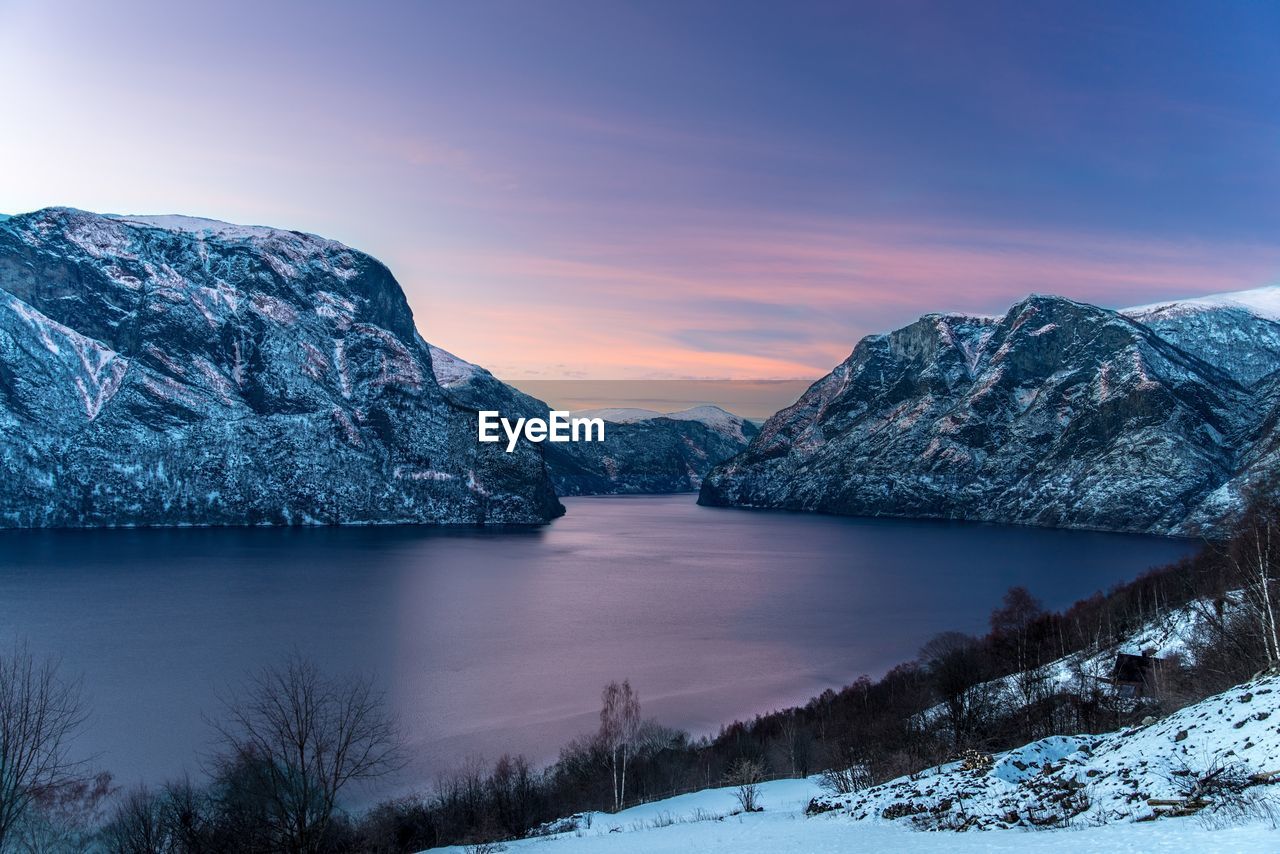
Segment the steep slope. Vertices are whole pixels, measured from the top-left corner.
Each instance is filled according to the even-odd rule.
[[[1124,309],[1122,314],[1149,327],[1166,340],[1227,372],[1242,385],[1251,386],[1280,369],[1280,286]]]
[[[562,512],[536,449],[526,446],[511,454],[475,442],[475,415],[449,401],[434,380],[429,349],[419,336],[403,293],[388,270],[375,259],[332,241],[295,232],[180,217],[111,217],[56,207],[0,221],[0,465],[7,487],[0,495],[0,526],[543,522]]]
[[[1227,591],[1221,598],[1201,598],[1160,614],[1139,626],[1116,642],[1097,643],[1026,672],[1008,674],[980,684],[975,692],[1003,714],[1015,714],[1024,709],[1029,699],[1060,693],[1072,695],[1088,703],[1101,694],[1132,711],[1142,707],[1144,701],[1133,699],[1111,682],[1118,655],[1149,656],[1176,661],[1178,667],[1194,666],[1200,643],[1211,631],[1204,618],[1223,606],[1228,614],[1238,611],[1245,600],[1243,590]],[[940,702],[920,714],[920,722],[947,729],[946,706]]]
[[[578,417],[600,417],[606,421],[605,442],[544,443],[542,447],[548,471],[559,495],[674,493],[696,491],[710,468],[743,450],[758,428],[741,418],[713,405],[666,414],[640,409],[582,411],[573,413]],[[546,417],[549,405],[497,380],[486,370],[433,346],[433,363],[440,386],[459,404],[476,409],[496,409],[506,417]]]
[[[1015,305],[1001,318],[930,315],[898,331],[864,338],[846,361],[808,390],[797,403],[771,418],[745,452],[710,473],[699,498],[705,504],[787,508],[846,514],[933,517],[1172,534],[1207,532],[1221,519],[1220,487],[1236,477],[1258,421],[1253,393],[1226,370],[1170,342],[1148,326],[1119,313],[1055,297],[1033,296]]]
[[[1270,784],[1280,765],[1280,678],[1270,674],[1195,704],[1149,725],[1102,735],[1052,736],[990,758],[953,763],[849,795],[831,796],[815,800],[814,811],[841,811],[857,821],[905,821],[923,829],[960,829],[1061,826],[1143,821],[1199,809],[1227,824],[1273,814],[1280,802]],[[1261,804],[1252,815],[1240,811],[1251,804]]]

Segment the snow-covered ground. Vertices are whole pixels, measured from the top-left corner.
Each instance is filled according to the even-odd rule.
[[[814,778],[763,783],[760,787],[761,812],[741,815],[732,788],[706,790],[628,809],[615,815],[595,813],[579,817],[574,829],[551,836],[506,843],[506,850],[614,854],[638,852],[705,852],[709,854],[842,851],[985,852],[1256,852],[1280,850],[1280,831],[1275,830],[1275,816],[1280,816],[1280,785],[1270,782],[1280,770],[1280,676],[1264,676],[1144,726],[1096,736],[1053,736],[972,764],[952,763],[848,795],[827,795]],[[1244,796],[1215,793],[1212,781],[1245,781]],[[1171,817],[1175,804],[1205,807],[1193,815]],[[807,814],[811,801],[824,811]]]
[[[1260,826],[1215,830],[1189,825],[1156,824],[1115,826],[1078,831],[954,833],[919,833],[892,827],[854,827],[821,818],[807,819],[797,812],[767,812],[717,821],[681,824],[639,832],[604,833],[588,830],[581,836],[507,843],[507,852],[544,851],[550,854],[816,854],[875,854],[894,852],[909,854],[1075,854],[1135,854],[1149,851],[1164,854],[1263,854],[1280,847],[1280,835]],[[455,847],[446,851],[467,852],[467,847]]]
[[[952,763],[853,794],[819,799],[824,806],[855,821],[885,822],[887,815],[901,815],[894,822],[932,826],[1005,827],[1064,822],[1077,827],[1138,822],[1160,817],[1171,801],[1185,801],[1199,780],[1223,781],[1271,780],[1273,772],[1280,773],[1280,676],[1265,676],[1183,709],[1151,724],[1100,735],[1054,736],[990,757],[990,763]],[[1249,799],[1259,799],[1256,811],[1280,813],[1280,792],[1273,783],[1262,782],[1245,789]],[[1234,820],[1219,809],[1237,802],[1211,793],[1204,796],[1209,805],[1196,819],[1228,824]]]
[[[707,790],[633,808],[614,815],[593,814],[589,826],[555,836],[504,843],[507,852],[544,852],[548,854],[740,854],[820,854],[854,852],[908,852],[912,854],[1000,854],[1061,854],[1065,852],[1203,854],[1253,854],[1280,849],[1280,833],[1260,823],[1210,830],[1193,819],[1033,832],[1015,830],[925,833],[887,822],[856,822],[841,814],[805,815],[805,806],[821,791],[815,779],[774,781],[761,785],[762,813],[732,814],[737,808],[731,789]],[[433,850],[466,854],[468,846]]]

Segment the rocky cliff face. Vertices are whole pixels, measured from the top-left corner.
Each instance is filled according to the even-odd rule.
[[[601,417],[606,421],[605,442],[543,443],[542,448],[549,473],[559,495],[621,494],[653,494],[697,491],[710,468],[742,451],[758,430],[753,424],[718,407],[706,406],[675,413],[662,413],[645,410],[604,410],[574,413],[581,417]],[[458,404],[477,409],[496,409],[506,417],[547,417],[549,405],[497,380],[487,370],[433,347],[433,364],[439,384]]]
[[[109,217],[68,209],[49,209],[0,221],[0,474],[0,526],[424,523],[541,523],[562,512],[536,448],[525,445],[512,454],[476,442],[474,414],[450,400],[435,382],[429,347],[419,336],[401,289],[385,266],[363,253],[313,235],[181,217]]]
[[[929,517],[1187,535],[1213,532],[1225,514],[1238,505],[1242,487],[1274,470],[1280,385],[1275,378],[1280,325],[1256,311],[1246,311],[1249,332],[1240,334],[1238,306],[1212,311],[1151,307],[1120,313],[1053,297],[1034,296],[1016,304],[1001,318],[930,315],[896,332],[864,338],[845,362],[810,388],[797,403],[771,418],[745,452],[710,472],[699,498],[704,504],[786,508],[846,514]]]

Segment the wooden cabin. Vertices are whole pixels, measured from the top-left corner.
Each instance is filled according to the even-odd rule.
[[[1121,697],[1129,698],[1153,697],[1158,695],[1162,671],[1166,663],[1166,659],[1156,657],[1153,650],[1144,650],[1141,655],[1117,654],[1111,680]]]

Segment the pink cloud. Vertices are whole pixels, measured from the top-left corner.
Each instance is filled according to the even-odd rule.
[[[689,229],[654,240],[614,241],[591,240],[557,246],[554,252],[505,251],[432,253],[411,259],[413,291],[440,309],[439,320],[423,317],[424,334],[482,363],[529,365],[532,372],[560,363],[598,377],[695,375],[749,378],[820,375],[845,356],[862,335],[895,327],[929,311],[999,312],[1029,292],[1050,292],[1112,307],[1261,285],[1275,280],[1280,269],[1280,249],[1269,246],[1126,239],[1091,234],[983,228],[958,224],[794,222],[745,228]],[[702,341],[679,335],[680,331],[696,330]]]

